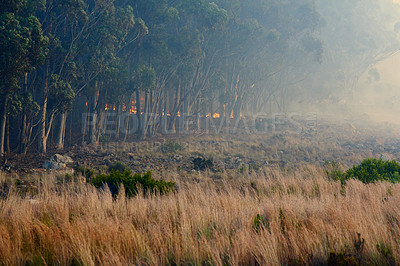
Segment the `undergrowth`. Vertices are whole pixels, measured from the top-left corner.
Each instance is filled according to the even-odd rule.
[[[379,159],[372,158],[363,160],[360,165],[353,167],[344,172],[341,171],[338,166],[336,162],[329,162],[325,165],[329,168],[326,171],[328,178],[332,180],[339,181],[344,184],[350,179],[356,179],[361,181],[364,183],[370,183],[388,181],[386,182],[396,183],[400,182],[400,166],[398,162],[394,160],[392,161],[386,161]]]
[[[104,184],[108,186],[113,196],[116,196],[118,193],[121,185],[123,185],[125,190],[126,196],[131,197],[137,195],[140,188],[145,195],[147,192],[164,194],[175,190],[175,182],[167,182],[163,180],[158,180],[153,178],[150,171],[142,175],[138,173],[132,174],[131,170],[126,169],[122,174],[118,170],[114,171],[113,170],[108,174],[102,174],[98,175],[89,182],[98,188],[104,187]]]

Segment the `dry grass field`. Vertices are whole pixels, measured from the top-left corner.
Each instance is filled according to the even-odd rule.
[[[400,259],[400,184],[380,183],[366,185],[357,181],[349,181],[345,187],[338,182],[328,180],[322,167],[306,166],[291,171],[274,168],[267,168],[251,173],[226,172],[218,178],[210,172],[180,173],[171,173],[163,179],[176,181],[177,191],[166,195],[142,195],[126,199],[123,192],[115,199],[108,190],[97,190],[92,185],[76,182],[60,183],[54,175],[31,178],[36,188],[34,193],[23,195],[17,190],[12,190],[0,199],[0,265],[40,265],[45,264],[94,265],[98,264],[117,265],[149,265],[172,264],[199,265],[303,265],[310,264],[319,265],[343,263],[347,265],[369,264],[374,265],[395,265]],[[7,178],[3,175],[0,182],[7,183]]]

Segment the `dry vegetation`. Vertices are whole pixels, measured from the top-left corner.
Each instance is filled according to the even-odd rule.
[[[224,173],[217,179],[213,173],[173,173],[163,178],[175,181],[178,187],[177,192],[169,195],[141,195],[128,199],[121,194],[114,200],[109,191],[96,190],[92,185],[75,182],[60,184],[55,176],[36,177],[37,191],[31,195],[22,195],[14,190],[0,200],[0,264],[76,264],[81,265],[108,264],[114,265],[141,264],[233,264],[323,264],[340,260],[352,263],[393,264],[400,259],[400,184],[381,183],[365,185],[357,181],[351,181],[343,188],[340,183],[327,180],[323,169],[310,166],[292,171],[265,169],[255,173]]]

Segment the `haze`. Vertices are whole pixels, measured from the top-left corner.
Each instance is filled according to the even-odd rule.
[[[67,3],[55,1],[40,2],[30,5],[16,2],[1,5],[5,26],[1,46],[3,67],[0,71],[3,108],[1,131],[1,154],[6,149],[25,154],[30,149],[45,153],[49,144],[63,150],[67,139],[70,146],[75,142],[93,144],[106,140],[143,139],[181,130],[203,130],[207,119],[218,119],[220,124],[239,119],[250,120],[260,115],[272,117],[277,113],[306,115],[313,112],[320,120],[361,123],[386,122],[398,124],[400,93],[399,87],[400,9],[399,1],[383,0],[349,1],[309,0],[291,1],[256,0],[250,1],[203,0],[181,1],[158,0],[100,1],[85,1]],[[23,25],[27,31],[17,27],[12,25]]]

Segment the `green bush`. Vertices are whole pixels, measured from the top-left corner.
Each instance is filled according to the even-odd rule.
[[[120,171],[118,172],[122,173],[129,168],[124,164],[121,162],[117,162],[113,164],[108,167],[108,172],[116,171]]]
[[[398,162],[393,160],[394,161],[384,161],[381,159],[366,159],[358,166],[354,166],[350,169],[346,171],[344,175],[346,180],[352,178],[360,180],[364,183],[368,183],[380,181],[388,181],[394,183],[400,182],[400,166]]]
[[[333,180],[338,180],[345,184],[347,180],[352,179],[356,179],[361,181],[364,183],[371,183],[381,181],[386,181],[394,183],[400,182],[400,166],[398,162],[394,160],[392,161],[384,161],[381,159],[377,159],[374,158],[370,159],[365,159],[359,166],[354,166],[346,171],[344,173],[337,169],[333,169],[327,170],[327,177]]]
[[[124,185],[126,196],[131,197],[137,195],[139,187],[145,193],[149,192],[154,193],[158,192],[164,194],[175,190],[175,182],[167,182],[163,180],[159,180],[152,178],[150,171],[142,175],[138,173],[132,174],[130,170],[125,170],[122,174],[118,171],[112,171],[108,174],[102,174],[97,176],[90,181],[95,187],[100,188],[107,184],[113,196],[117,196],[120,185]]]

